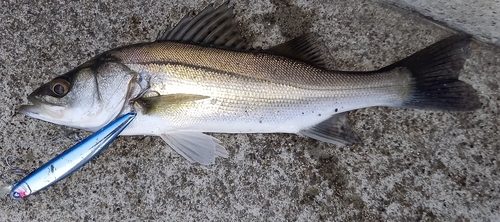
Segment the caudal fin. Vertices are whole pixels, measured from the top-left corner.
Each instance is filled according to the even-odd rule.
[[[408,108],[427,109],[457,111],[468,111],[480,108],[481,106],[476,90],[466,83],[458,80],[459,73],[470,54],[469,47],[471,39],[469,35],[459,34],[447,38],[436,43],[402,60],[382,69],[383,70],[389,70],[398,67],[406,67],[412,73],[414,88],[412,95],[403,103],[401,107]]]

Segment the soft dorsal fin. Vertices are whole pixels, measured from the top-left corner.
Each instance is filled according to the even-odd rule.
[[[287,57],[296,59],[307,63],[316,67],[326,69],[324,59],[321,52],[319,46],[323,45],[317,42],[318,36],[314,34],[305,34],[300,36],[281,44],[275,46],[265,50],[270,53]]]
[[[206,45],[242,50],[251,48],[246,43],[243,37],[241,36],[236,23],[233,18],[233,8],[228,6],[229,2],[227,2],[214,9],[213,4],[209,5],[201,12],[192,19],[187,14],[174,28],[168,27],[162,34],[160,33],[155,41],[177,41],[191,43],[196,43]]]

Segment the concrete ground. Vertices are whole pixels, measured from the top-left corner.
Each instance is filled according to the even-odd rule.
[[[381,220],[398,221],[500,221],[500,173],[499,112],[500,48],[476,40],[471,47],[471,57],[466,63],[460,78],[478,90],[483,107],[478,111],[457,113],[405,109],[371,108],[354,111],[349,116],[363,142],[352,146],[340,147],[293,135],[279,134],[215,134],[228,149],[231,158],[218,160],[210,169],[190,164],[165,145],[161,138],[138,136],[120,138],[91,163],[58,184],[28,198],[16,201],[5,198],[1,200],[0,221],[128,221],[151,220],[192,221],[255,221],[315,220],[336,221],[346,220],[367,221]],[[168,24],[174,24],[187,13],[201,11],[210,1],[161,1],[148,0],[138,3],[110,0],[97,4],[71,0],[41,1],[2,1],[0,9],[0,85],[2,89],[0,127],[0,157],[14,155],[18,157],[10,163],[24,169],[36,168],[73,144],[88,133],[26,117],[15,112],[21,104],[27,104],[26,96],[42,83],[77,66],[102,51],[127,44],[154,40],[156,34]],[[366,0],[298,1],[234,1],[236,18],[241,23],[243,35],[257,47],[269,47],[306,32],[315,32],[320,35],[332,57],[329,64],[331,68],[347,70],[370,70],[387,65],[454,33],[418,15],[386,4]],[[23,178],[8,172],[9,168],[2,160],[0,180],[6,185]]]
[[[500,17],[500,0],[487,0],[489,1],[477,0],[460,1],[454,0],[450,1],[444,0],[382,0],[380,1],[388,2],[403,8],[413,10],[425,16],[438,21],[451,27],[474,35],[478,39],[484,42],[494,44],[500,47],[500,22],[498,22]]]

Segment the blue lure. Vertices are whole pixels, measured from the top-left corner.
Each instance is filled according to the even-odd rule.
[[[96,156],[110,144],[130,123],[136,116],[136,113],[128,113],[113,121],[98,131],[94,133],[87,138],[54,158],[31,173],[20,181],[14,184],[10,192],[11,199],[20,199],[35,193],[52,185],[65,178],[83,166]]]

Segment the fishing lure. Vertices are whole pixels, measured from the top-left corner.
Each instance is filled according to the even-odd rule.
[[[35,193],[52,185],[65,178],[80,168],[96,156],[110,144],[129,124],[136,116],[136,113],[128,113],[110,123],[81,142],[75,145],[54,158],[31,173],[20,181],[14,184],[10,192],[11,199],[20,199]]]

